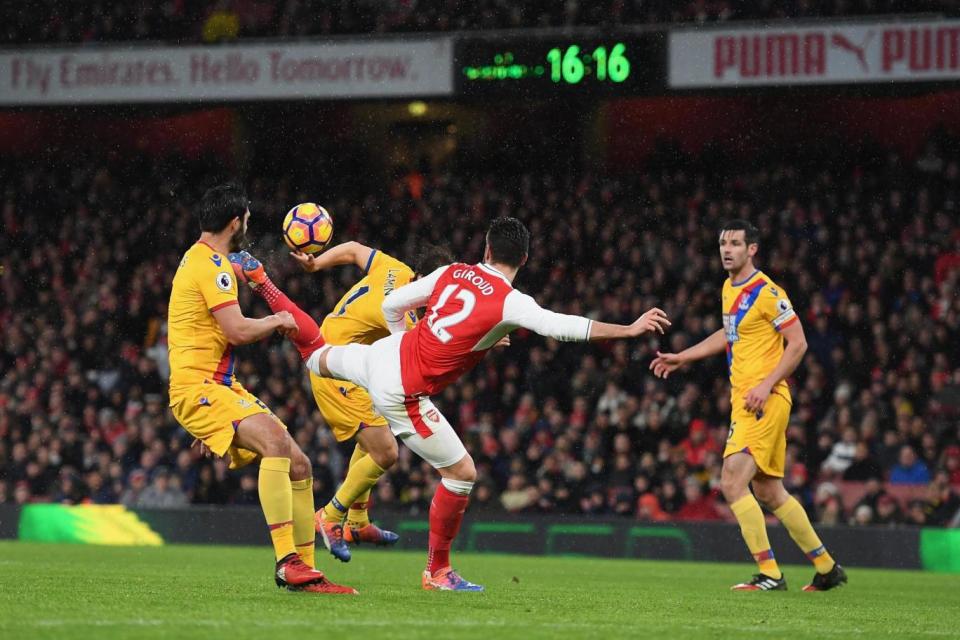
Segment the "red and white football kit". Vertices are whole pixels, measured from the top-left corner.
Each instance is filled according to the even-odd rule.
[[[354,344],[330,347],[326,365],[333,377],[347,380],[367,389],[376,409],[388,422],[392,430],[406,445],[437,469],[453,465],[467,453],[449,423],[430,400],[429,396],[438,393],[476,365],[490,348],[512,331],[521,327],[561,341],[585,341],[589,339],[591,320],[584,317],[560,314],[541,308],[532,297],[515,290],[503,274],[486,264],[471,265],[456,263],[438,269],[429,275],[394,291],[384,300],[383,311],[392,335],[371,345]],[[427,310],[423,319],[408,332],[403,317],[407,312],[425,306]],[[317,367],[319,356],[308,359],[307,365],[314,371]]]

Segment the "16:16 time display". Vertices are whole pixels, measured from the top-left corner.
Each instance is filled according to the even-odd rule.
[[[558,47],[550,49],[545,57],[550,67],[550,78],[554,83],[579,84],[589,71],[590,66],[595,67],[596,80],[621,83],[629,78],[631,69],[629,60],[626,56],[626,45],[618,41],[609,50],[603,45],[597,47],[590,53],[583,53],[579,45],[568,45],[564,51]]]

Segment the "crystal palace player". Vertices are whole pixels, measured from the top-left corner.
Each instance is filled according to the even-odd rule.
[[[307,360],[308,369],[320,375],[349,380],[366,388],[376,408],[406,445],[437,469],[443,479],[431,503],[428,563],[421,580],[424,590],[479,591],[483,588],[460,577],[450,566],[449,551],[460,526],[476,476],[475,464],[449,423],[429,399],[482,360],[484,353],[520,326],[562,341],[580,341],[635,337],[649,331],[662,331],[670,324],[662,310],[653,308],[630,325],[607,324],[582,317],[555,313],[539,307],[532,297],[514,290],[511,283],[528,256],[529,232],[518,219],[506,217],[496,219],[489,228],[483,264],[454,264],[439,268],[427,276],[395,291],[384,300],[383,309],[393,335],[370,345],[331,346],[318,349]],[[426,317],[411,330],[406,332],[405,313],[426,306]]]
[[[288,311],[258,319],[245,318],[238,305],[237,288],[226,253],[238,250],[243,244],[250,214],[247,199],[240,187],[225,185],[210,189],[203,195],[198,216],[202,232],[198,241],[184,254],[174,278],[169,305],[168,330],[170,370],[169,392],[171,412],[183,428],[217,456],[230,455],[230,468],[237,468],[259,460],[258,494],[276,553],[276,585],[292,590],[325,593],[356,593],[354,589],[333,584],[313,567],[314,543],[312,475],[310,462],[277,418],[261,401],[245,389],[235,377],[233,346],[254,342],[279,331],[286,333],[298,331],[295,320]]]
[[[806,349],[804,333],[785,291],[752,264],[757,251],[759,231],[743,219],[726,223],[720,233],[719,246],[723,266],[729,275],[722,292],[723,328],[696,345],[676,354],[659,354],[650,365],[656,375],[664,377],[685,364],[726,351],[730,377],[732,414],[722,470],[721,489],[740,525],[743,537],[760,570],[751,581],[733,586],[734,591],[786,590],[786,583],[771,550],[759,500],[779,518],[794,540],[815,566],[817,573],[805,591],[828,590],[846,582],[846,574],[826,550],[813,528],[801,504],[786,492],[782,482],[791,398],[786,379],[799,364]]]

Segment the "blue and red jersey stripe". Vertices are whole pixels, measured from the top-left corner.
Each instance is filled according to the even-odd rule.
[[[733,327],[734,333],[746,315],[755,303],[759,296],[762,289],[768,284],[763,278],[758,280],[741,290],[728,311],[728,315],[734,315]],[[727,353],[728,375],[731,371],[733,359],[733,342],[728,340],[726,352]],[[745,300],[746,304],[742,304]]]
[[[228,344],[222,356],[214,373],[214,381],[225,386],[232,386],[235,363],[235,357],[232,345]]]

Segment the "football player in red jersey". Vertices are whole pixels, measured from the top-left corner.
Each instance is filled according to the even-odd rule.
[[[376,408],[403,443],[437,469],[442,479],[431,503],[428,563],[422,577],[422,587],[431,590],[481,591],[483,587],[463,579],[450,565],[449,550],[459,529],[476,477],[475,464],[450,424],[429,399],[477,364],[488,350],[519,327],[562,341],[586,341],[635,337],[650,331],[662,332],[671,324],[662,310],[653,308],[629,325],[608,324],[583,317],[560,314],[541,308],[533,298],[514,289],[511,283],[527,259],[530,233],[520,221],[509,216],[496,219],[489,228],[483,263],[473,265],[458,263],[445,266],[422,278],[396,290],[383,301],[383,312],[393,334],[370,345],[323,346],[306,358],[308,369],[319,375],[348,380],[367,389]],[[407,332],[404,317],[408,311],[426,306],[424,319]]]

